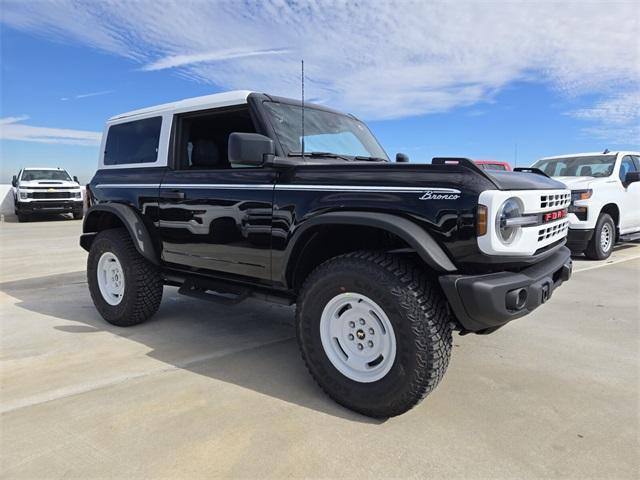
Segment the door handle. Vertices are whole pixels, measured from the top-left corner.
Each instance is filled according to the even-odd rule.
[[[163,192],[160,194],[160,198],[165,199],[184,199],[185,197],[185,193],[181,191],[174,190],[172,191],[167,191]]]

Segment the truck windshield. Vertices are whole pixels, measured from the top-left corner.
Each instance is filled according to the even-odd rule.
[[[71,179],[66,171],[60,170],[25,170],[22,175],[21,180],[24,181],[44,180],[65,181],[71,181]]]
[[[571,176],[575,177],[580,176],[606,177],[611,175],[614,168],[616,157],[615,155],[595,155],[591,156],[581,156],[539,160],[531,166],[539,169],[550,176]]]
[[[321,156],[360,157],[356,159],[368,159],[385,161],[389,160],[386,154],[366,125],[354,118],[349,116],[305,106],[304,113],[304,150],[305,154]],[[302,155],[302,108],[299,106],[273,102],[264,102],[265,107],[269,113],[274,130],[287,154],[291,156]]]

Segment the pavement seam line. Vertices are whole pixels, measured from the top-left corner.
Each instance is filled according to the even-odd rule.
[[[224,350],[210,354],[196,356],[182,362],[178,362],[174,365],[157,368],[134,374],[115,377],[78,386],[73,386],[65,387],[14,401],[0,406],[0,414],[5,414],[18,410],[98,390],[124,383],[128,381],[173,371],[184,369],[193,365],[210,360],[222,358],[226,356],[249,351],[288,341],[295,337],[287,337],[263,343],[248,346],[245,348]]]

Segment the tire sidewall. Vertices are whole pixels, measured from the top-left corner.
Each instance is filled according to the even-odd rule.
[[[365,273],[361,271],[349,271],[344,268],[335,270],[322,276],[322,281],[315,281],[306,292],[300,304],[297,324],[300,347],[308,361],[309,367],[330,395],[343,399],[342,403],[351,408],[366,399],[372,410],[388,407],[391,399],[395,399],[412,384],[411,373],[416,371],[419,354],[415,344],[415,336],[411,330],[412,324],[401,307],[399,299],[401,292],[392,293],[389,286],[398,281],[390,273],[372,269]],[[384,377],[374,382],[362,383],[350,379],[336,369],[329,359],[322,344],[320,332],[320,321],[323,310],[329,301],[336,296],[347,292],[365,295],[378,304],[385,312],[393,328],[396,342],[396,355],[392,367]]]
[[[602,214],[598,220],[594,237],[594,245],[597,255],[599,259],[604,259],[608,258],[611,254],[615,243],[615,239],[616,235],[615,225],[612,218],[607,214]],[[609,225],[611,232],[611,243],[609,249],[606,251],[602,250],[601,243],[601,238],[604,228],[605,223]]]
[[[99,312],[107,321],[116,322],[120,319],[127,316],[133,309],[136,296],[136,290],[135,273],[132,268],[132,262],[130,261],[126,246],[119,242],[117,236],[111,231],[106,231],[99,234],[93,242],[88,256],[87,267],[87,278],[90,292],[95,305]],[[99,287],[97,276],[97,268],[100,257],[106,252],[110,252],[117,257],[123,271],[125,286],[123,297],[120,303],[116,305],[109,304],[103,297]]]

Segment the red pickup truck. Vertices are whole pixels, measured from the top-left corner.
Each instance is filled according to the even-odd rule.
[[[489,170],[512,171],[511,165],[507,162],[495,160],[473,160],[481,169]]]

